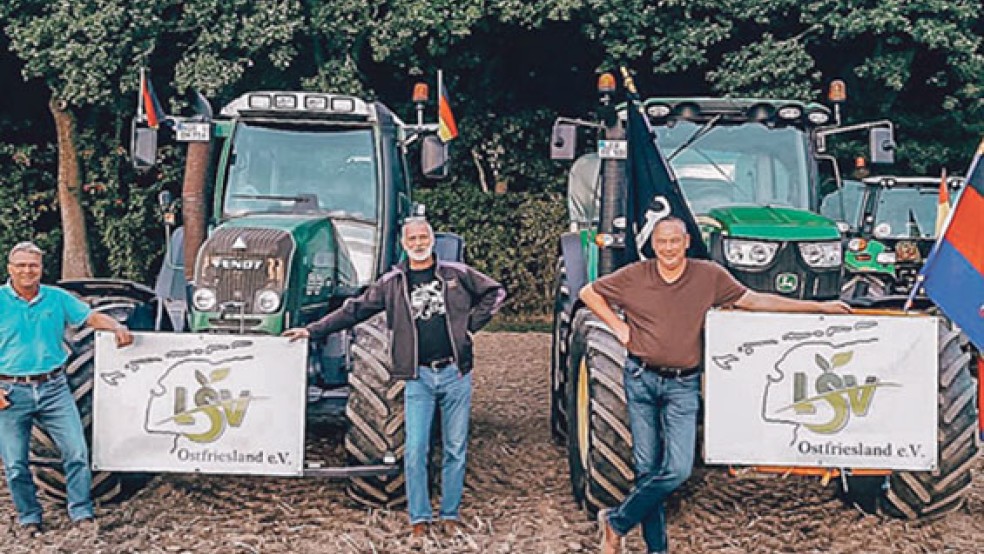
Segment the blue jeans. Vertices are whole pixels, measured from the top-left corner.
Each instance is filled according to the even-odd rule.
[[[628,358],[623,376],[633,442],[633,454],[636,473],[635,485],[629,495],[609,516],[610,525],[620,535],[626,535],[636,524],[641,524],[644,539],[650,552],[664,552],[669,548],[666,533],[665,499],[689,477],[693,468],[696,434],[696,418],[699,406],[700,386],[700,375],[696,374],[680,378],[666,378],[642,368],[636,360]]]
[[[42,519],[42,508],[36,497],[36,490],[28,464],[29,446],[32,426],[35,421],[50,434],[61,454],[64,466],[69,517],[74,521],[93,517],[93,506],[90,492],[92,480],[85,437],[78,410],[64,374],[40,384],[0,383],[12,405],[7,409],[0,412],[0,450],[9,489],[18,514],[18,522],[22,525],[40,523]]]
[[[441,519],[458,520],[465,475],[472,387],[471,373],[461,376],[457,365],[451,364],[437,370],[426,367],[418,367],[418,379],[407,381],[405,389],[405,426],[406,440],[404,461],[409,513],[411,524],[432,521],[432,512],[429,493],[428,466],[430,440],[435,407],[439,404],[441,411],[441,428],[443,437]]]

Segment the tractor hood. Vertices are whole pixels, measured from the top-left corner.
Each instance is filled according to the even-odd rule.
[[[254,332],[277,334],[282,331],[286,316],[291,313],[296,322],[299,313],[306,309],[324,309],[332,295],[340,288],[353,288],[355,272],[344,243],[340,241],[334,224],[328,217],[291,214],[279,215],[263,214],[232,219],[213,229],[199,252],[196,264],[195,283],[190,322],[193,331]]]
[[[810,241],[839,240],[841,235],[834,222],[827,218],[805,210],[774,206],[732,206],[721,208],[713,208],[708,214],[715,227],[720,226],[722,235],[745,238],[787,241]]]
[[[228,220],[222,223],[217,229],[238,228],[260,228],[280,230],[288,233],[294,236],[310,234],[313,230],[326,222],[326,218],[322,216],[300,216],[296,214],[282,215],[259,214],[255,215],[247,215]]]

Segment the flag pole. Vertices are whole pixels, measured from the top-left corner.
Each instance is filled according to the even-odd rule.
[[[438,103],[437,101],[438,115],[438,120],[440,123],[440,106],[441,98],[443,94],[443,70],[438,68],[437,73],[437,95]]]
[[[145,73],[146,69],[142,66],[140,69],[140,81],[137,92],[138,96],[138,106],[137,115],[144,119],[146,118],[145,113],[144,97],[143,92],[145,88],[145,81],[146,77]]]

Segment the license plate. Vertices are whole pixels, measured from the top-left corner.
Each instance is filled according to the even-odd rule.
[[[211,124],[206,122],[178,122],[175,129],[176,140],[182,142],[208,142],[210,139]]]
[[[598,151],[600,159],[627,159],[627,141],[623,140],[598,140]]]

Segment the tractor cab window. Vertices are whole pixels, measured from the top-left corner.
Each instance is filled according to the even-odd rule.
[[[379,197],[376,155],[372,130],[332,127],[292,126],[263,126],[243,122],[236,128],[226,173],[223,209],[224,217],[239,217],[257,214],[322,214],[332,220],[354,266],[359,284],[368,284],[373,278],[378,251],[377,228]]]
[[[857,230],[861,227],[862,206],[864,186],[860,181],[852,180],[845,180],[842,186],[824,197],[820,206],[820,213],[825,216],[835,221],[847,222],[853,230]]]
[[[318,211],[337,213],[360,220],[375,221],[377,217],[377,176],[372,134],[369,129],[280,128],[241,124],[234,137],[226,181],[224,212],[226,216],[238,216],[253,213],[264,213]]]
[[[934,187],[930,188],[908,187],[884,188],[880,193],[874,212],[874,223],[873,230],[876,237],[883,238],[935,238],[938,197],[938,190]]]
[[[807,143],[803,131],[792,127],[771,128],[759,123],[707,126],[687,121],[680,121],[657,129],[659,147],[668,160],[693,211],[697,214],[706,213],[713,208],[734,205],[771,205],[808,209],[810,200],[808,170]]]

